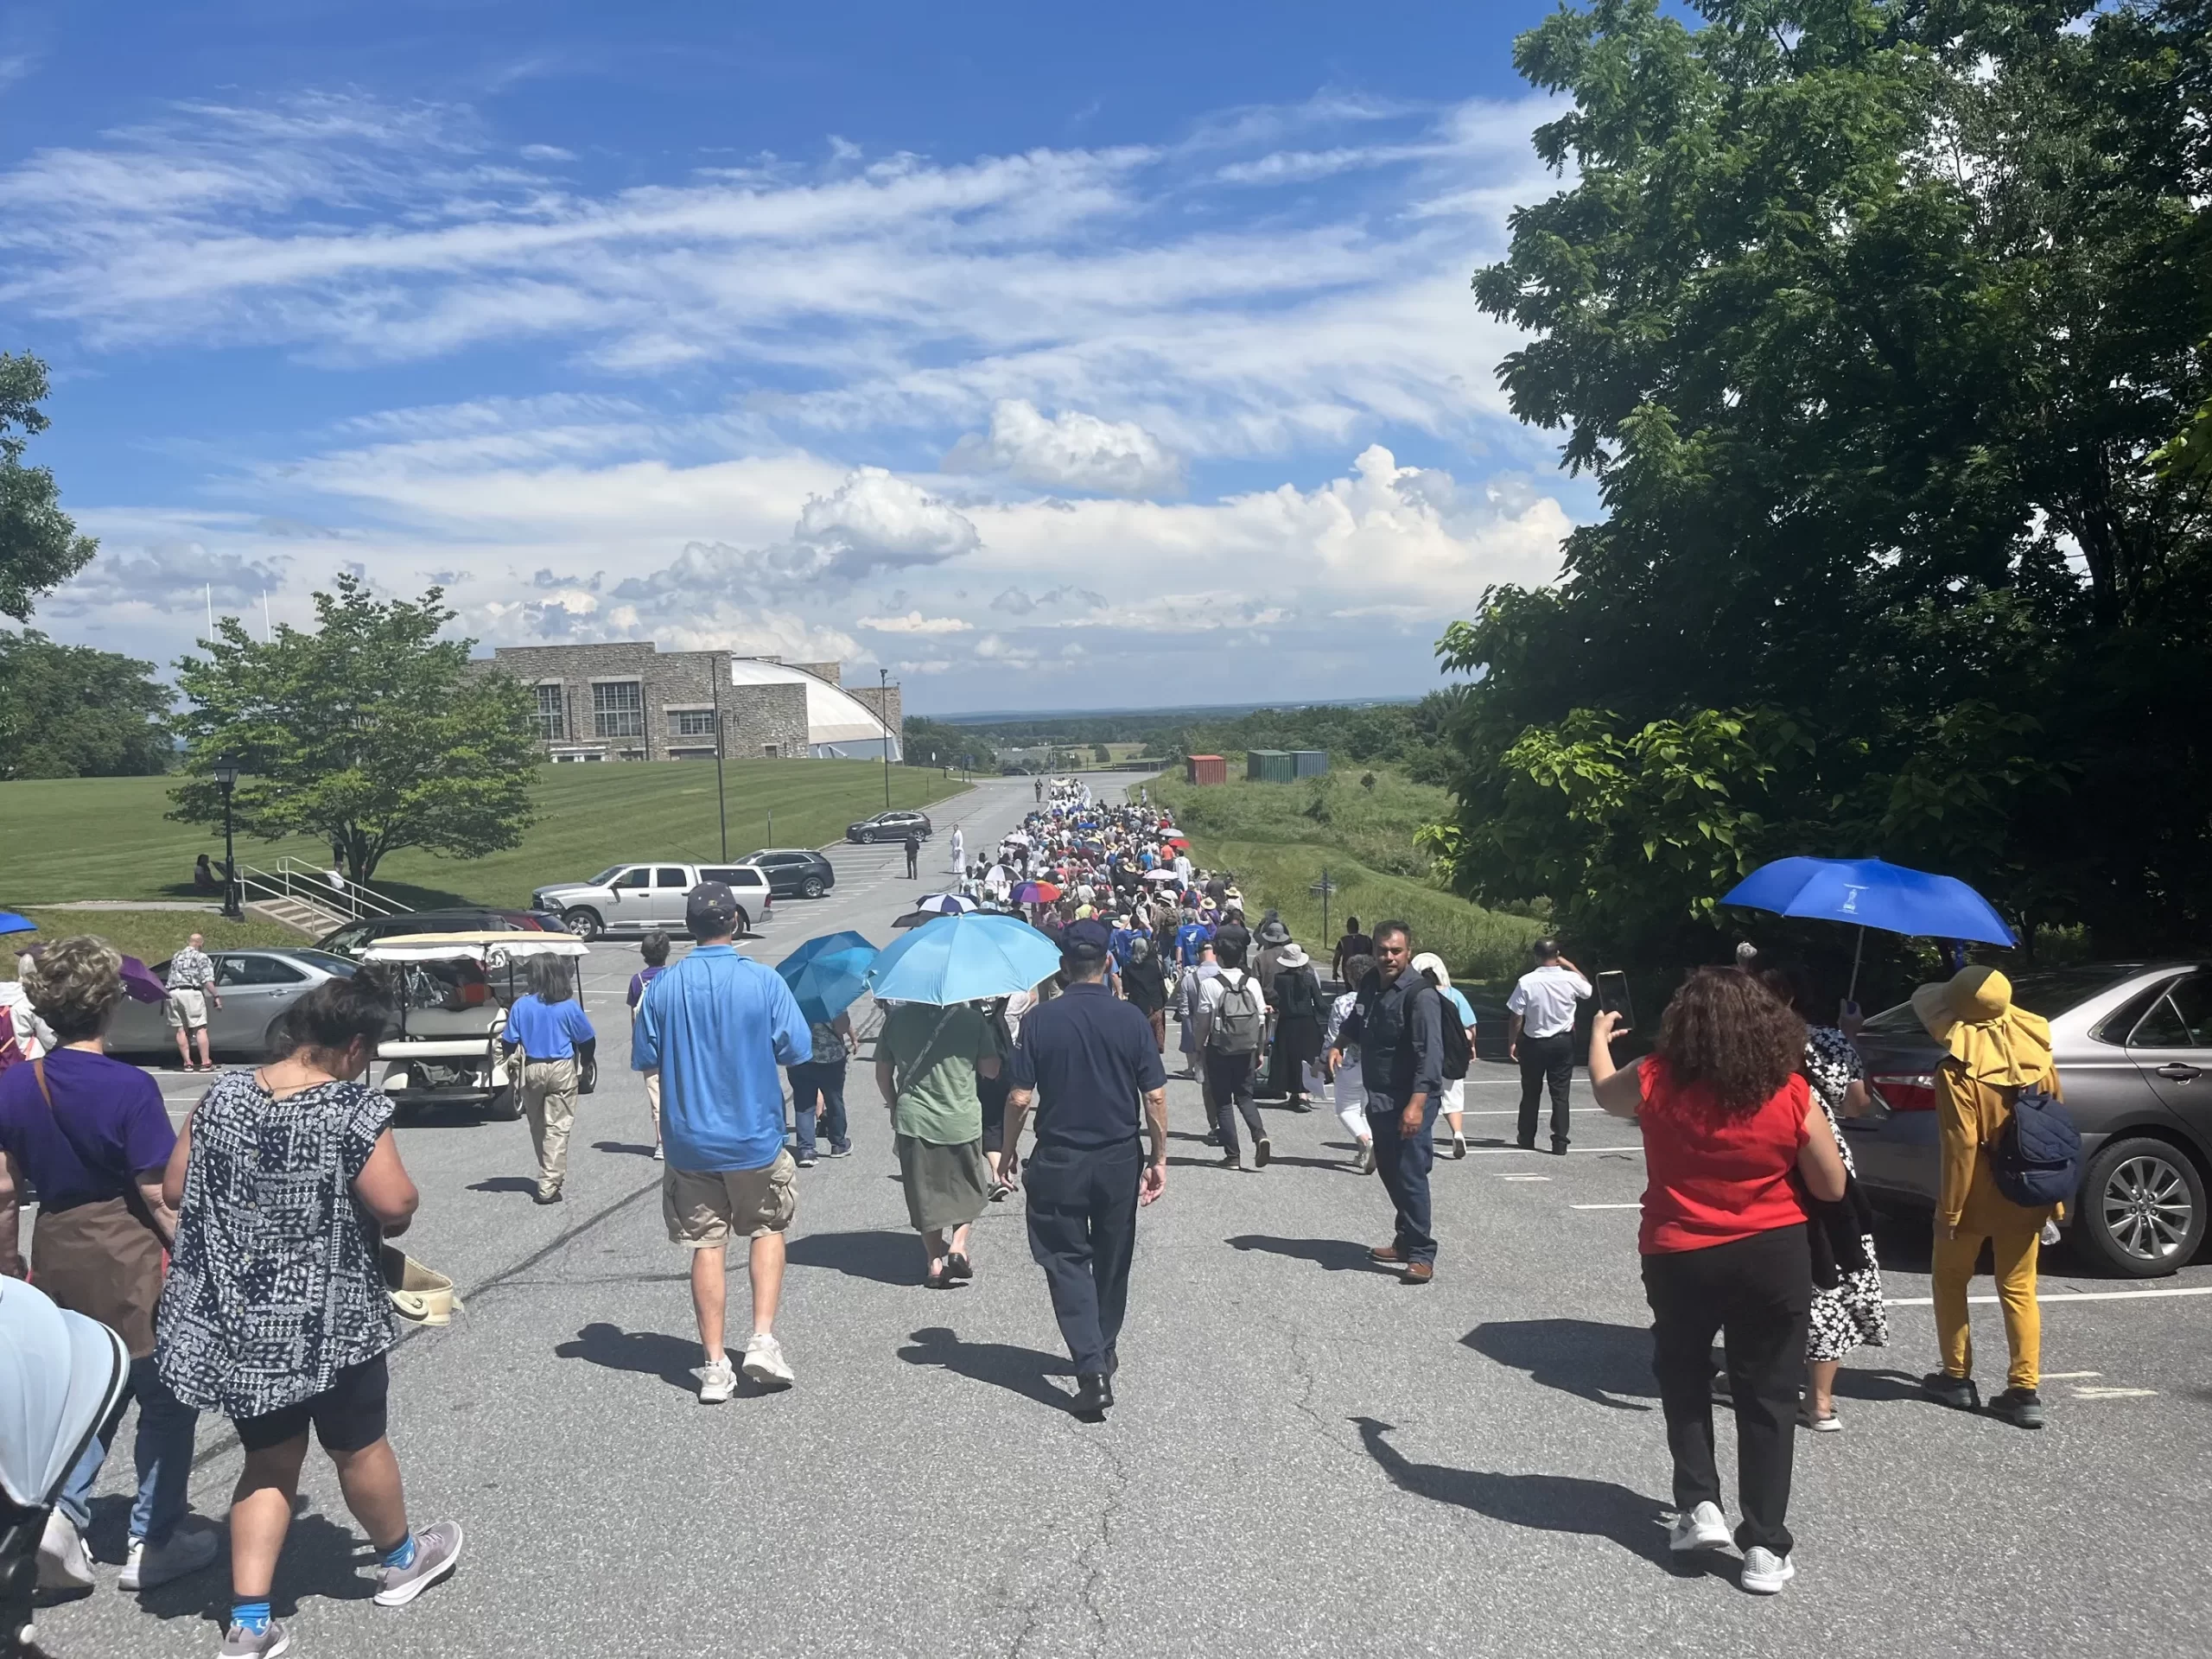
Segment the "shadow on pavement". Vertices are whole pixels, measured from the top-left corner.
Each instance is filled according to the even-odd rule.
[[[1624,1395],[1656,1400],[1658,1389],[1651,1369],[1652,1342],[1649,1330],[1574,1319],[1547,1319],[1481,1325],[1461,1339],[1464,1344],[1501,1364],[1529,1372],[1535,1382],[1619,1410],[1649,1411],[1653,1407],[1613,1397]]]
[[[918,1235],[906,1231],[872,1230],[814,1234],[788,1241],[785,1258],[792,1265],[828,1268],[854,1277],[887,1284],[919,1286],[926,1270]]]
[[[1260,1251],[1312,1262],[1328,1271],[1378,1271],[1376,1266],[1368,1259],[1367,1247],[1354,1242],[1338,1239],[1294,1239],[1258,1235],[1240,1235],[1225,1240],[1231,1248],[1244,1251]]]
[[[468,1191],[492,1193],[514,1192],[534,1194],[537,1189],[537,1181],[531,1178],[518,1176],[493,1177],[469,1185]]]
[[[306,1509],[304,1498],[296,1500],[270,1599],[272,1615],[285,1621],[297,1618],[302,1600],[358,1601],[375,1594],[376,1552],[346,1516],[334,1519]],[[160,1620],[202,1619],[213,1627],[218,1645],[228,1621],[231,1604],[226,1547],[208,1567],[143,1592],[137,1598],[142,1611]]]
[[[630,1143],[611,1141],[600,1141],[593,1143],[594,1149],[613,1154],[627,1154],[650,1158],[653,1150],[652,1145]]]
[[[963,1342],[948,1327],[929,1327],[912,1332],[911,1345],[897,1351],[899,1358],[911,1364],[937,1366],[954,1374],[994,1385],[1064,1412],[1071,1397],[1046,1381],[1050,1376],[1073,1375],[1070,1363],[1059,1357],[1007,1344]]]
[[[652,1332],[626,1332],[612,1325],[598,1322],[585,1325],[574,1340],[560,1344],[553,1350],[556,1357],[583,1360],[606,1369],[658,1376],[671,1386],[690,1393],[696,1389],[696,1371],[703,1360],[696,1338],[681,1338]]]
[[[1609,1539],[1630,1553],[1663,1567],[1671,1566],[1660,1503],[1618,1484],[1570,1476],[1484,1472],[1410,1461],[1384,1438],[1395,1427],[1371,1418],[1355,1417],[1364,1448],[1395,1486],[1416,1495],[1461,1507],[1512,1525],[1539,1530],[1580,1534]]]

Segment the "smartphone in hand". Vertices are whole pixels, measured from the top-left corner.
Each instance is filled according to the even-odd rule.
[[[1597,974],[1594,984],[1599,1011],[1618,1013],[1621,1016],[1616,1034],[1634,1030],[1634,1016],[1626,974],[1620,970],[1606,970]]]

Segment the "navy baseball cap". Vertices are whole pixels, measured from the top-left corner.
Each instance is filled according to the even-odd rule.
[[[1081,958],[1103,957],[1110,947],[1110,935],[1104,925],[1096,919],[1082,919],[1065,929],[1061,936],[1061,945],[1064,955]]]
[[[739,909],[732,889],[724,882],[709,880],[699,883],[687,894],[685,922],[687,931],[695,939],[724,938],[734,932]]]

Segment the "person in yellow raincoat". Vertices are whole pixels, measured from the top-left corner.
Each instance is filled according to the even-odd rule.
[[[1968,1287],[1985,1240],[1990,1244],[2011,1360],[2005,1389],[1989,1402],[1990,1412],[2024,1428],[2042,1428],[2045,1412],[2039,1396],[2040,1325],[2036,1283],[2039,1242],[2045,1223],[2062,1215],[2063,1205],[2031,1208],[2013,1203],[1997,1186],[1991,1158],[2022,1089],[2031,1086],[2061,1097],[2048,1021],[2012,1004],[2011,981],[1995,969],[1977,965],[1965,968],[1948,981],[1921,987],[1910,1001],[1923,1026],[1947,1050],[1935,1073],[1941,1161],[1932,1267],[1932,1293],[1943,1369],[1923,1379],[1929,1393],[1941,1402],[1967,1410],[1978,1406],[1967,1304]]]

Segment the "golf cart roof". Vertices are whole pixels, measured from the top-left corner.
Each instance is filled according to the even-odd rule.
[[[569,934],[485,930],[399,936],[373,942],[363,949],[362,958],[368,962],[414,962],[460,959],[484,962],[495,957],[511,960],[532,956],[582,957],[588,953],[586,942]]]

